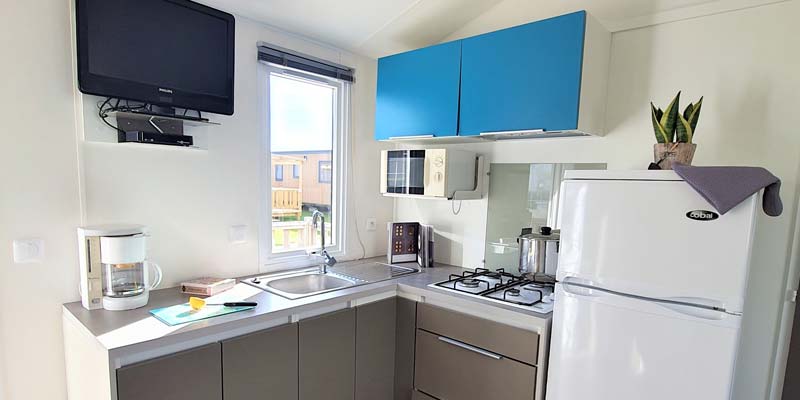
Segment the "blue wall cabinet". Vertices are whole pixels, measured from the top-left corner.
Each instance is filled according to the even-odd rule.
[[[582,11],[520,26],[489,33],[463,40],[460,118],[460,135],[466,136],[489,132],[543,129],[547,131],[577,130],[578,126],[586,17],[586,13]]]
[[[446,136],[456,136],[458,129],[459,94],[461,59],[461,41],[455,41],[382,58],[378,60],[378,77],[377,86],[375,139],[384,140],[394,137],[432,135],[437,137]]]

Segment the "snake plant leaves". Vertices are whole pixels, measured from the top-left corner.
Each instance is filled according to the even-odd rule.
[[[699,119],[700,110],[702,105],[703,97],[701,96],[697,103],[693,107],[691,112],[687,109],[685,113],[688,112],[689,115],[685,117],[690,124],[693,132],[695,131],[696,126]]]
[[[664,129],[667,133],[669,138],[668,142],[671,142],[673,140],[676,127],[677,119],[679,112],[678,110],[679,106],[679,101],[681,92],[679,91],[674,99],[670,103],[664,111],[662,116],[660,118],[660,122]]]
[[[656,108],[651,101],[651,117],[656,139],[658,143],[669,143],[671,140],[672,132],[668,133],[660,121],[664,113],[660,108]]]
[[[687,143],[692,143],[696,127],[698,120],[703,98],[701,97],[699,101],[695,104],[690,103],[686,108],[682,115],[678,115],[677,136],[678,142]]]

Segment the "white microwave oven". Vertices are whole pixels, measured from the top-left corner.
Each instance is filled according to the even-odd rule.
[[[403,195],[445,198],[453,198],[455,191],[471,191],[475,189],[476,175],[476,154],[471,152],[446,149],[417,149],[413,150],[385,150],[381,152],[381,171],[380,192],[385,195]]]

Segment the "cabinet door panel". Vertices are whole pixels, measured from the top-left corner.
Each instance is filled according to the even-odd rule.
[[[222,375],[219,343],[214,343],[205,346],[123,367],[117,370],[117,400],[138,400],[147,399],[170,400],[222,400]]]
[[[413,392],[414,356],[417,310],[417,302],[399,297],[398,296],[397,301],[395,361],[395,387],[394,400],[411,400]]]
[[[493,399],[516,400],[531,400],[534,396],[536,380],[536,368],[504,357],[494,357],[459,346],[457,342],[445,342],[449,339],[418,329],[417,333],[416,352],[415,385],[416,389],[443,400],[478,400]],[[492,381],[497,384],[485,384]],[[481,379],[475,379],[477,374]]]
[[[457,134],[461,52],[461,41],[455,41],[382,58],[378,60],[378,74],[376,104],[376,120],[375,137],[380,141],[391,137],[425,135],[444,136],[453,136]]]
[[[224,400],[263,400],[278,399],[285,400],[298,399],[298,324],[290,324],[223,341],[222,345],[223,383]]]
[[[481,35],[463,40],[460,115],[459,135],[476,135],[484,132],[518,130],[543,129],[551,131],[577,129],[586,13],[583,11]]]
[[[355,310],[349,309],[306,320],[301,320],[299,324],[299,400],[354,400],[355,360]]]
[[[361,306],[356,309],[356,387],[355,400],[393,399],[395,371],[396,302],[395,297]]]
[[[432,397],[428,396],[428,395],[418,391],[414,391],[413,394],[412,400],[437,400]]]

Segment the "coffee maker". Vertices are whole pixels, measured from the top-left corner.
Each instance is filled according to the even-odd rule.
[[[148,261],[146,257],[146,245],[147,229],[141,225],[103,225],[78,228],[80,264],[80,288],[82,305],[87,309],[126,310],[142,307],[147,304],[150,290],[155,288],[161,283],[162,273],[157,264]],[[151,267],[155,273],[153,282],[150,281],[150,271]]]

